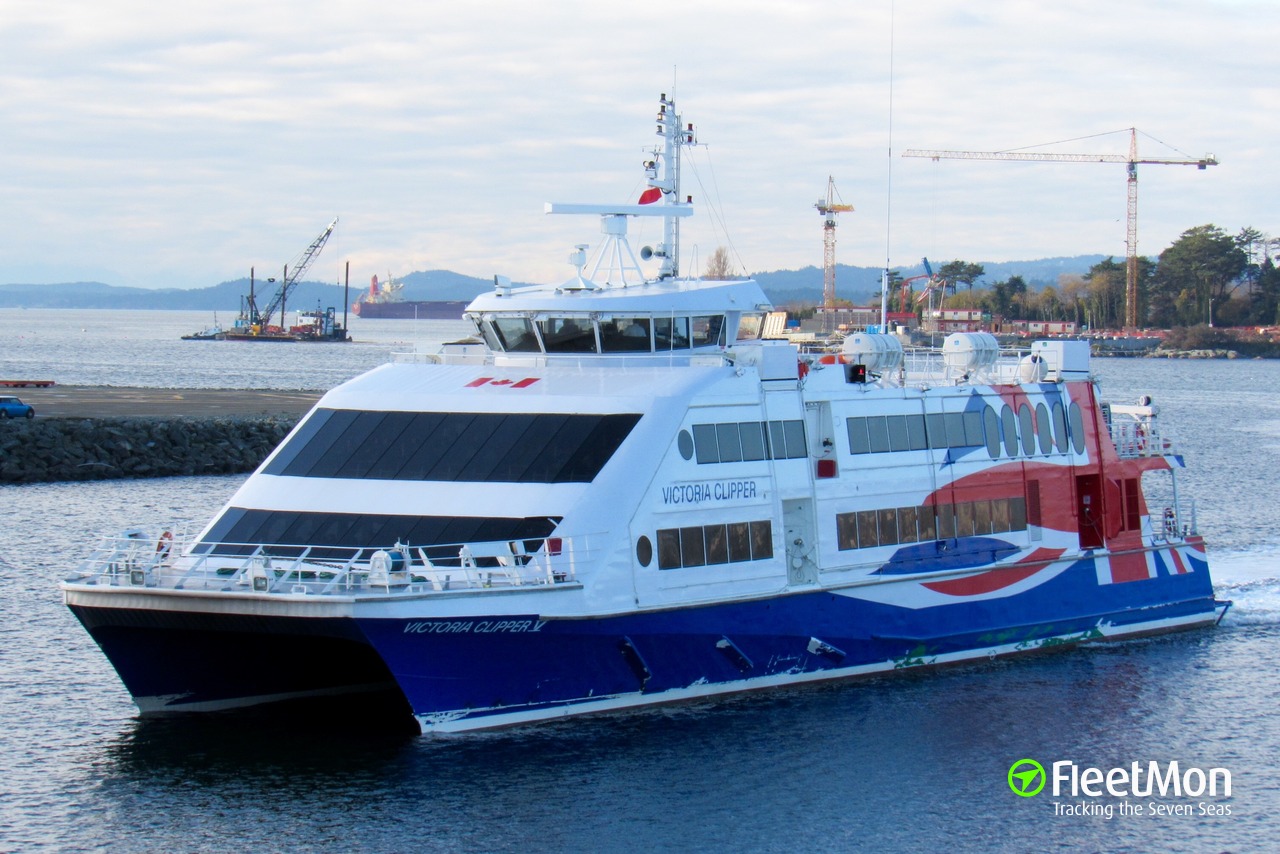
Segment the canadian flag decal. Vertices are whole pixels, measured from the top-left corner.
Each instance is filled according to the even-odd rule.
[[[518,380],[504,379],[500,379],[489,377],[480,377],[466,384],[466,388],[474,388],[484,386],[495,386],[517,388],[526,388],[539,381],[539,377],[529,377]]]

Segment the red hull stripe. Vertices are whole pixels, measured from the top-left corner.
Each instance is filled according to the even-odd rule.
[[[1043,549],[1038,549],[1016,564],[966,577],[950,580],[926,583],[923,586],[936,592],[956,596],[970,596],[988,593],[1010,586],[1031,576],[1064,553],[1064,549]]]
[[[1112,583],[1121,583],[1145,580],[1152,577],[1151,569],[1148,563],[1148,555],[1144,552],[1128,552],[1130,553],[1112,554],[1109,559],[1111,578]]]

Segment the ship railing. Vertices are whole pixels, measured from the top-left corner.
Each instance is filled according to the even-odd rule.
[[[1137,418],[1125,417],[1115,411],[1120,407],[1112,407],[1112,419],[1110,425],[1110,434],[1119,457],[1125,459],[1170,455],[1175,453],[1174,444],[1155,418]]]
[[[94,579],[99,583],[144,585],[157,583],[158,576],[188,549],[194,527],[191,522],[179,521],[162,527],[154,531],[138,527],[131,528],[112,534],[101,536],[91,552],[78,566],[74,579]]]
[[[443,363],[442,355],[437,354],[413,351],[409,352],[392,352],[390,361],[400,364],[438,364]]]
[[[1032,380],[1026,374],[1023,359],[1031,354],[1031,350],[1001,349],[991,364],[973,367],[965,367],[949,363],[942,350],[930,347],[904,348],[902,366],[882,373],[892,384],[955,385],[1016,384]]]
[[[1147,515],[1145,530],[1153,541],[1158,542],[1180,541],[1199,535],[1195,500],[1184,500]]]
[[[432,593],[550,587],[577,584],[580,569],[598,553],[603,534],[417,546],[398,542],[385,548],[233,543],[201,541],[180,552],[176,547],[155,548],[155,541],[134,529],[102,538],[89,557],[82,562],[72,582],[114,586],[159,587],[180,590],[328,595]]]

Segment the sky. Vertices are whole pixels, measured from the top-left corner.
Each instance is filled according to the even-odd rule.
[[[839,217],[836,256],[842,265],[907,267],[930,260],[1004,261],[1125,251],[1125,166],[901,158],[906,149],[1127,154],[1129,127],[1138,128],[1140,157],[1167,159],[1217,156],[1220,166],[1139,166],[1139,253],[1155,256],[1191,227],[1212,223],[1233,234],[1247,225],[1280,237],[1274,199],[1280,198],[1280,3],[1275,0],[1079,0],[1075,2],[938,0],[787,0],[651,0],[647,3],[348,0],[188,0],[0,0],[0,283],[102,282],[125,286],[194,288],[276,270],[299,255],[336,215],[339,229],[306,278],[339,283],[349,261],[352,284],[434,268],[525,282],[562,282],[574,244],[600,242],[597,221],[544,214],[544,202],[631,202],[642,188],[641,160],[657,140],[652,120],[660,93],[675,94],[678,112],[698,129],[699,147],[686,157],[685,186],[698,210],[683,226],[684,271],[695,270],[724,245],[741,273],[823,265],[822,218],[814,207],[833,176],[840,200],[856,209]],[[635,246],[659,240],[639,221],[632,228]]]

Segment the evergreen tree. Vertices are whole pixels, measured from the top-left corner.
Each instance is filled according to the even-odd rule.
[[[1257,277],[1250,298],[1250,308],[1249,319],[1251,323],[1267,326],[1280,324],[1280,273],[1270,257],[1266,257],[1259,266]]]
[[[955,260],[942,265],[939,271],[940,277],[953,284],[964,283],[968,291],[972,291],[975,281],[986,273],[983,265],[966,262],[959,260]]]
[[[1161,325],[1192,325],[1212,319],[1212,307],[1224,307],[1231,294],[1238,288],[1249,265],[1247,254],[1234,239],[1212,224],[1191,228],[1160,255],[1153,282],[1152,305],[1152,320]]]

